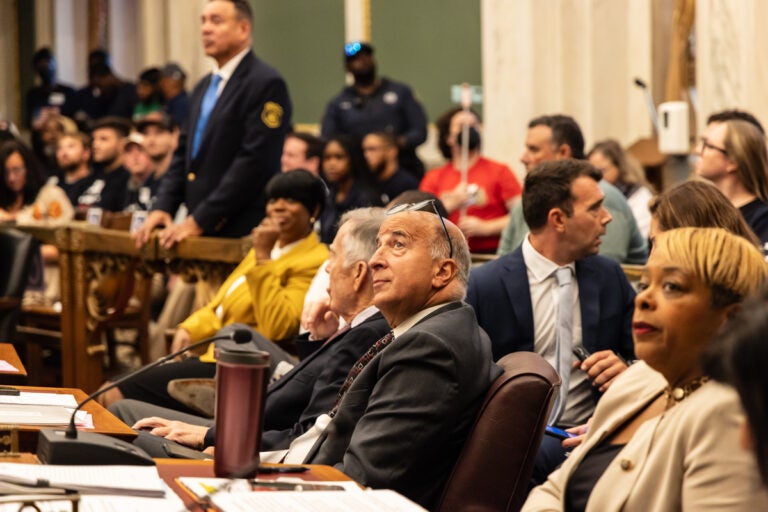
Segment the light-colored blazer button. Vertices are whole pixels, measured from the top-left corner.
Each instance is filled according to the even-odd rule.
[[[628,471],[632,469],[633,468],[633,464],[631,460],[627,459],[622,459],[620,462],[620,466],[624,471]]]

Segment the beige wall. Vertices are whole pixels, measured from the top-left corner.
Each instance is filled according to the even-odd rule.
[[[21,100],[19,88],[18,38],[16,12],[16,0],[0,0],[0,48],[0,75],[4,84],[0,88],[0,119],[10,119],[18,124],[20,116],[19,108]]]
[[[750,111],[758,117],[764,125],[768,123],[768,31],[765,24],[768,19],[768,2],[761,0],[698,0],[695,29],[697,49],[697,61],[696,78],[698,86],[699,105],[698,126],[702,129],[708,115],[718,110],[737,107]]]
[[[559,113],[571,114],[582,127],[588,146],[600,138],[615,137],[625,144],[651,134],[651,126],[642,92],[633,83],[634,77],[641,77],[650,83],[651,57],[650,2],[643,0],[482,0],[484,114],[485,123],[484,146],[488,155],[510,164],[520,176],[523,170],[518,158],[522,152],[527,122],[537,115]]]

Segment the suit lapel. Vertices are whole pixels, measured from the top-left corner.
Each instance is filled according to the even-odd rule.
[[[511,256],[503,267],[509,275],[500,278],[506,289],[512,309],[516,319],[523,350],[534,351],[534,329],[532,308],[527,270],[523,257],[522,248],[518,248]]]
[[[219,118],[227,108],[227,106],[237,94],[241,88],[243,83],[242,78],[253,63],[252,61],[255,57],[252,52],[248,52],[243,58],[236,68],[229,80],[227,81],[212,110],[204,131],[202,137],[198,158],[203,152],[210,132],[213,128],[219,122]],[[195,122],[197,122],[197,114],[199,114],[200,106],[202,102],[202,95],[198,106],[197,104]],[[207,89],[210,79],[210,75],[204,88]]]
[[[593,345],[596,339],[598,330],[598,324],[600,317],[599,286],[593,268],[582,260],[576,262],[576,273],[579,291],[579,295],[582,325],[582,342],[587,349],[591,352],[597,348]]]
[[[299,371],[324,352],[337,343],[350,333],[353,329],[348,329],[348,330],[328,342],[323,342],[323,345],[298,363],[287,373],[281,378],[269,386],[268,394],[273,392],[281,388]],[[377,312],[362,322],[356,327],[360,327],[368,322],[381,318],[381,313]]]

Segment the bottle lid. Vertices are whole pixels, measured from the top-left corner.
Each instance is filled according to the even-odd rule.
[[[217,361],[224,363],[228,363],[248,365],[269,365],[269,354],[264,351],[256,351],[252,350],[244,351],[239,351],[227,349],[219,349],[217,357]]]

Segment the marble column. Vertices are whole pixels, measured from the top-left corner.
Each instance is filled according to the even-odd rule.
[[[16,12],[16,0],[0,0],[0,10],[3,14],[0,18],[0,55],[4,56],[0,60],[0,74],[3,78],[3,86],[0,90],[0,120],[9,120],[20,125],[20,112],[21,96],[19,76],[18,47],[18,26]]]
[[[646,0],[482,0],[481,6],[483,62],[484,114],[484,151],[489,156],[507,163],[521,176],[524,171],[518,157],[522,152],[528,120],[538,115],[560,113],[571,115],[580,123],[588,146],[601,138],[613,137],[626,145],[651,134],[651,125],[642,93],[632,82],[636,76],[649,82],[651,71],[651,5]]]
[[[768,57],[768,32],[765,28],[765,23],[768,18],[768,2],[761,0],[697,0],[695,25],[696,43],[696,77],[698,96],[697,123],[699,132],[703,129],[707,116],[716,111],[731,108],[737,108],[750,111],[764,124],[768,124]]]
[[[370,8],[370,0],[345,0],[345,41],[361,40],[370,41],[371,37]]]

